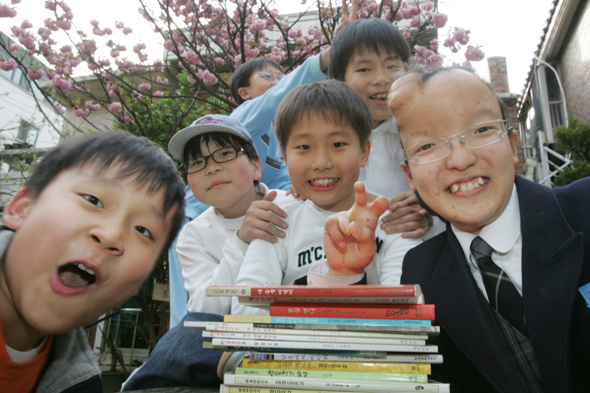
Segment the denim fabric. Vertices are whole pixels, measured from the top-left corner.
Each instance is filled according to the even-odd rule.
[[[160,340],[152,352],[147,362],[129,377],[121,390],[125,391],[180,386],[218,386],[221,382],[217,375],[217,367],[223,351],[202,348],[202,329],[184,327],[184,321],[223,321],[223,315],[200,313],[187,313],[180,323],[165,334]]]

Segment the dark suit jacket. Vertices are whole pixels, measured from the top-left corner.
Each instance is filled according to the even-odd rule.
[[[577,289],[590,281],[590,177],[565,187],[551,189],[518,177],[514,180],[518,191],[521,215],[523,296],[524,310],[530,337],[540,369],[543,384],[547,392],[588,392],[590,388],[590,309]],[[433,367],[433,378],[451,382],[451,386],[463,392],[527,392],[517,374],[517,368],[488,304],[476,285],[457,239],[448,225],[446,231],[408,252],[403,263],[402,283],[417,283],[421,285],[426,303],[435,304],[436,322],[442,329],[436,341],[444,358],[443,364]]]

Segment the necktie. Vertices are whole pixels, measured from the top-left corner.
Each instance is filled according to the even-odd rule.
[[[491,257],[493,250],[483,239],[478,236],[471,243],[471,252],[477,261],[488,297],[491,306],[495,308],[499,314],[513,326],[526,336],[527,334],[525,329],[523,305],[522,298],[504,271],[493,262]]]

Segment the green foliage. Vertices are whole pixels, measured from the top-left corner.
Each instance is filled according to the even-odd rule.
[[[555,187],[562,186],[572,183],[577,180],[590,176],[590,161],[580,162],[574,161],[571,165],[567,167],[557,175],[555,177],[552,182]]]
[[[555,135],[559,150],[563,153],[571,153],[573,160],[572,164],[556,175],[553,181],[553,186],[561,186],[569,184],[579,179],[590,176],[590,125],[579,122],[577,118],[569,116],[569,127],[561,126],[555,128]]]
[[[555,128],[555,135],[560,151],[568,153],[571,152],[574,160],[584,162],[590,162],[590,125],[579,122],[577,118],[570,116],[569,119],[569,127],[561,126]]]

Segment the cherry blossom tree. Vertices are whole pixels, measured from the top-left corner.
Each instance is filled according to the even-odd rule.
[[[27,10],[20,0],[0,0],[0,16],[6,26],[9,19],[15,21],[10,30],[11,42],[0,40],[0,46],[7,55],[0,59],[0,68],[6,71],[21,66],[29,83],[38,86],[54,103],[55,109],[63,114],[70,131],[98,130],[116,127],[153,139],[165,146],[170,136],[197,116],[209,112],[230,112],[236,105],[229,91],[229,78],[237,66],[259,56],[266,56],[282,64],[287,72],[301,64],[307,57],[320,51],[330,43],[341,16],[341,2],[337,0],[302,1],[302,12],[294,17],[282,16],[276,11],[276,0],[137,0],[138,11],[164,41],[165,55],[163,59],[152,59],[146,53],[146,43],[139,42],[131,46],[112,40],[114,30],[129,36],[133,31],[132,27],[116,20],[113,26],[103,26],[104,21],[92,20],[89,26],[76,26],[73,11],[63,0],[47,0],[44,7],[52,13],[40,26],[34,26],[27,20]],[[402,1],[398,0],[359,0],[359,18],[374,17],[386,19],[400,27],[413,49],[417,63],[428,68],[442,63],[437,32],[446,25],[447,15],[437,12],[435,0]],[[469,46],[469,31],[458,28],[443,40],[443,45],[456,52],[465,50],[466,62],[482,60],[483,55],[479,47]],[[43,59],[48,67],[29,66],[22,58],[23,49],[26,54]],[[306,11],[318,16],[312,26],[302,29],[301,22]]]

